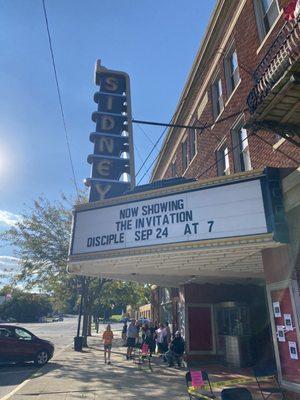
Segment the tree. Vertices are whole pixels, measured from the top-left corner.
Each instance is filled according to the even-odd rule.
[[[20,258],[21,271],[14,278],[15,282],[21,282],[26,290],[38,289],[43,292],[49,294],[55,311],[70,312],[76,308],[79,300],[80,277],[68,274],[66,269],[72,217],[71,209],[73,202],[62,195],[61,201],[51,202],[41,195],[31,207],[27,207],[21,216],[21,220],[1,235],[2,239],[8,242],[16,248],[16,256]],[[84,335],[86,335],[88,314],[98,311],[102,306],[110,308],[112,304],[119,305],[130,304],[136,306],[149,301],[150,295],[149,286],[130,282],[115,281],[99,278],[88,278],[88,288],[85,303]],[[83,196],[79,199],[80,203],[85,200]]]
[[[114,280],[116,281],[111,281],[109,285],[105,285],[100,300],[102,305],[108,308],[112,305],[117,306],[121,306],[130,305],[134,307],[137,307],[144,304],[149,302],[151,297],[151,292],[150,285],[144,285],[134,282],[128,282],[120,281]]]
[[[71,223],[71,202],[63,195],[61,201],[56,201],[52,203],[41,195],[34,203],[32,207],[27,207],[21,216],[21,220],[1,235],[1,238],[15,247],[15,254],[20,260],[20,271],[14,278],[14,282],[20,282],[24,285],[25,289],[37,288],[42,291],[51,295],[54,307],[58,311],[69,312],[73,311],[76,305],[78,296],[77,289],[78,277],[68,274],[66,270]]]
[[[11,298],[7,300],[2,304],[0,306],[0,314],[2,318],[6,319],[11,318],[19,322],[33,322],[37,321],[40,317],[45,316],[52,312],[52,307],[51,303],[49,299],[46,295],[42,295],[33,293],[29,293],[16,289],[10,289],[9,292]],[[2,291],[3,295],[8,293],[6,290]]]

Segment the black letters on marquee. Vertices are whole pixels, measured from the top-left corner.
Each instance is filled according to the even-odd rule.
[[[125,192],[133,188],[135,183],[134,172],[134,166],[132,136],[132,128],[130,98],[130,87],[129,78],[126,73],[119,71],[111,71],[106,69],[100,65],[100,61],[96,61],[95,82],[99,87],[99,91],[95,93],[94,100],[98,105],[98,110],[92,114],[92,119],[96,124],[96,131],[90,134],[90,141],[94,143],[94,153],[88,156],[88,161],[92,166],[92,176],[85,181],[86,185],[90,187],[90,194],[89,201],[91,202],[121,195]],[[130,181],[125,181],[121,178],[125,172],[130,177]]]

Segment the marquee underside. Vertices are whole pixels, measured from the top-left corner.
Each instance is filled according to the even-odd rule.
[[[260,235],[221,240],[215,240],[177,245],[155,246],[145,249],[145,248],[121,251],[107,252],[99,257],[99,254],[90,255],[71,256],[68,265],[69,272],[75,274],[149,283],[164,286],[179,286],[190,282],[209,283],[238,283],[249,282],[258,283],[263,281],[264,277],[261,251],[266,248],[277,247],[281,243],[274,242],[271,234]]]

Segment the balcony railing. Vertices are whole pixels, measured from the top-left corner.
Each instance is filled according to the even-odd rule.
[[[253,114],[268,95],[274,86],[284,75],[291,65],[292,66],[300,57],[300,14],[296,20],[286,22],[280,31],[263,59],[254,72],[253,76],[255,84],[248,96],[247,103],[251,114]]]

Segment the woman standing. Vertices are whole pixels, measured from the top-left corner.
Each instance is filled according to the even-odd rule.
[[[112,344],[113,336],[113,332],[112,332],[110,324],[108,324],[106,329],[103,333],[103,337],[102,335],[104,346],[104,357],[105,363],[109,364],[111,363],[110,360]]]
[[[154,352],[155,354],[156,342],[156,332],[157,328],[151,321],[150,323],[149,331],[149,335],[146,339],[146,342],[149,346],[150,354],[151,356]]]

